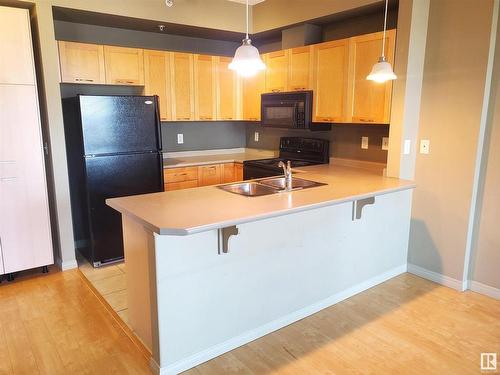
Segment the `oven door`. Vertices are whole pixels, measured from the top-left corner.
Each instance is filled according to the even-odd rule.
[[[261,124],[266,127],[289,128],[297,128],[298,110],[298,101],[263,101],[261,111]]]

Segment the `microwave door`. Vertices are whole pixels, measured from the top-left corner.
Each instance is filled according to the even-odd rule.
[[[268,103],[263,105],[262,112],[262,123],[264,126],[275,127],[288,128],[292,128],[296,127],[297,115],[297,106],[295,102],[277,102],[275,103]]]

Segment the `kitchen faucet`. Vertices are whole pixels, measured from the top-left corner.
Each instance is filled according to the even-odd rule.
[[[289,161],[288,160],[286,164],[282,161],[280,161],[278,165],[278,166],[283,168],[285,180],[285,190],[287,191],[291,191],[292,189],[292,177],[291,162]]]

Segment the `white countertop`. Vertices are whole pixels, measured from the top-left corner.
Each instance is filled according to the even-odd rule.
[[[414,188],[415,182],[385,177],[378,173],[364,169],[332,165],[318,165],[299,169],[304,172],[294,176],[328,184],[324,186],[257,197],[248,197],[230,193],[213,186],[202,187],[150,194],[108,199],[107,204],[125,215],[129,216],[154,232],[163,235],[187,235],[210,230],[317,208],[407,189]]]

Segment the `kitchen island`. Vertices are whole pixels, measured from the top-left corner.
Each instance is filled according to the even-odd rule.
[[[229,193],[213,186],[137,196],[109,199],[107,204],[122,213],[130,324],[137,335],[152,352],[152,368],[160,374],[176,374],[307,316],[406,271],[408,234],[410,221],[412,182],[386,177],[365,169],[326,165],[304,167],[298,177],[328,184],[319,187],[258,197],[247,197]]]

